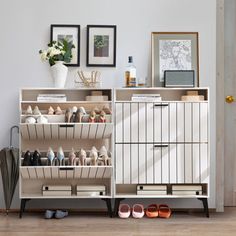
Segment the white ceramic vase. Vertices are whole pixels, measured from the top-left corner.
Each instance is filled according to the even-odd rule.
[[[54,82],[54,86],[57,88],[64,88],[65,86],[68,70],[68,69],[63,63],[65,62],[61,61],[57,61],[56,60],[55,65],[51,66],[51,71]]]

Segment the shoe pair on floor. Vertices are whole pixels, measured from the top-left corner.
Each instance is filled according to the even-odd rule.
[[[149,218],[158,218],[156,217],[165,218],[170,218],[171,214],[171,209],[167,206],[169,205],[162,204],[158,206],[157,204],[152,204],[147,207],[146,211],[144,209],[143,205],[139,204],[137,204],[133,205],[132,210],[128,204],[120,204],[118,214],[120,218],[127,218],[131,215],[131,211],[132,213],[133,218],[142,218],[145,214],[146,213],[146,216]]]
[[[64,218],[68,216],[68,211],[56,210],[57,211],[50,210],[46,210],[45,215],[45,219],[49,219],[53,218],[60,219]]]

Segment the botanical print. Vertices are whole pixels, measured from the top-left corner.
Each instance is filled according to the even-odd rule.
[[[192,45],[191,44],[191,40],[161,40],[159,41],[159,45],[160,55],[159,53],[160,59],[159,57],[160,65],[160,81],[163,82],[164,80],[164,71],[167,70],[188,70],[192,69],[192,60],[191,49]]]
[[[57,39],[59,42],[63,42],[64,38],[65,39],[69,42],[73,43],[73,35],[67,35],[59,34],[57,35]]]
[[[95,35],[94,38],[94,57],[109,57],[109,35]]]

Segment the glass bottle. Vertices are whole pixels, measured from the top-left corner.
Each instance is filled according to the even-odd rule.
[[[125,81],[126,87],[136,87],[136,68],[134,64],[133,63],[133,58],[134,57],[130,56],[128,58],[128,64],[126,68],[125,75]]]

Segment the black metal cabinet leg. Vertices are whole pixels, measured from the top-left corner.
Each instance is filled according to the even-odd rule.
[[[208,203],[208,199],[206,198],[198,198],[198,200],[202,201],[204,209],[204,211],[206,215],[207,218],[209,218],[209,214]]]
[[[114,212],[114,216],[118,216],[118,213],[120,202],[126,199],[124,198],[117,198],[115,199]]]
[[[112,219],[112,214],[113,216],[112,212],[111,199],[101,199],[106,202],[107,210],[108,210],[108,214]]]
[[[19,218],[22,218],[23,212],[25,212],[25,210],[26,202],[30,200],[31,199],[21,199],[21,203],[20,210]]]

